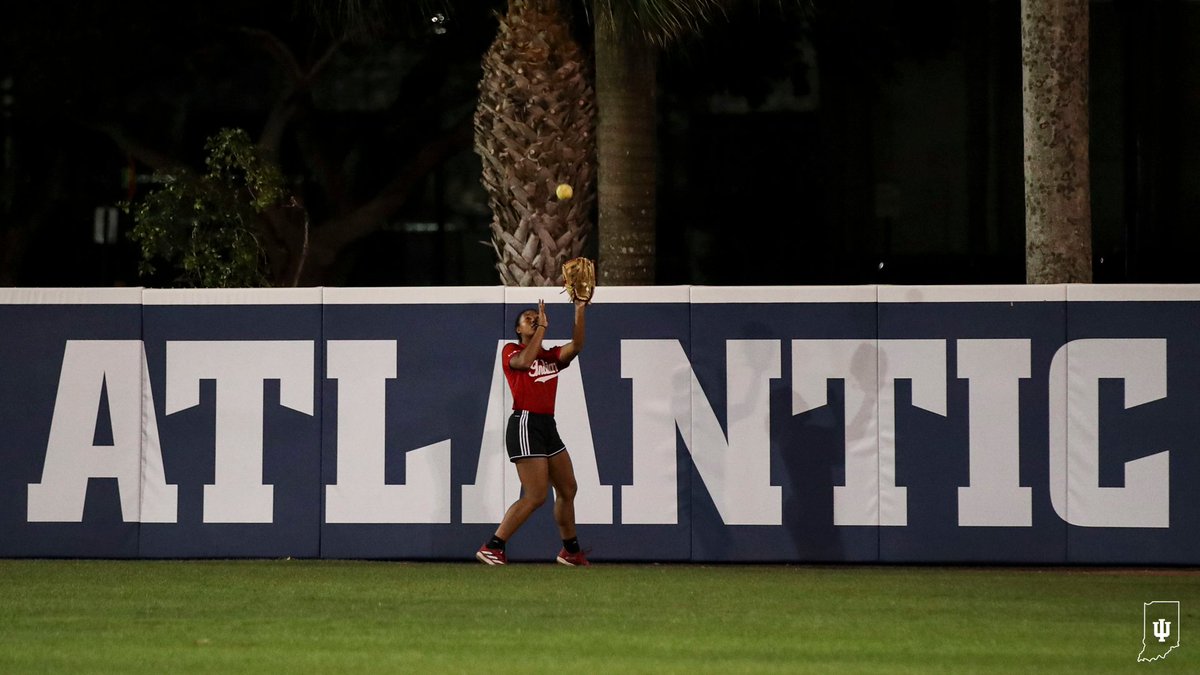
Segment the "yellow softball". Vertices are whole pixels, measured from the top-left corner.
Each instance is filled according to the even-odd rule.
[[[558,200],[563,201],[571,199],[573,195],[573,189],[569,184],[563,183],[557,186],[555,193]]]

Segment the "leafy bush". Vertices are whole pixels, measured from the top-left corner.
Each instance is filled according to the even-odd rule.
[[[130,236],[141,248],[140,273],[144,278],[163,270],[176,272],[175,285],[185,287],[253,287],[270,285],[270,272],[261,241],[261,215],[265,210],[280,205],[286,197],[282,174],[276,164],[262,157],[246,132],[241,129],[222,129],[205,142],[207,173],[199,175],[184,168],[156,176],[161,185],[136,204],[126,204],[126,211],[132,213],[135,222]]]

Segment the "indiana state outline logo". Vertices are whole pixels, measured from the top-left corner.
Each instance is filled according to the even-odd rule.
[[[1143,632],[1142,649],[1137,658],[1137,662],[1149,662],[1165,658],[1172,650],[1180,645],[1180,601],[1154,601],[1143,604]]]

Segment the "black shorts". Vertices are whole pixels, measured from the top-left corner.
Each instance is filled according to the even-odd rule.
[[[565,450],[565,445],[559,435],[553,415],[539,414],[526,411],[515,410],[509,419],[506,436],[506,446],[510,461],[514,462],[526,458],[547,458]]]

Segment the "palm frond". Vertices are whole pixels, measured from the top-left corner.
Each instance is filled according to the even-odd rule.
[[[594,12],[598,15],[603,15],[620,34],[639,37],[656,46],[665,47],[682,39],[700,34],[706,25],[715,20],[726,18],[730,9],[751,0],[593,0]]]

